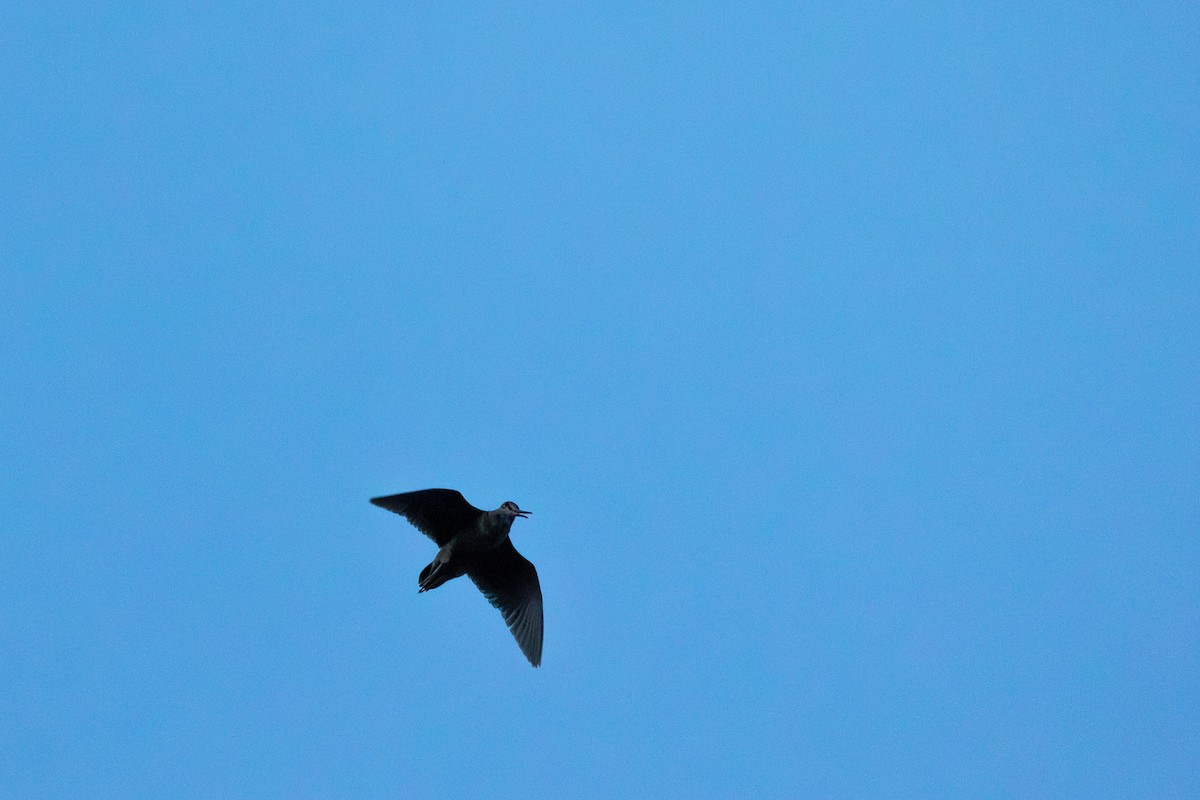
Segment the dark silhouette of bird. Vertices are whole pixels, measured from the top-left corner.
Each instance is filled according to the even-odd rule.
[[[509,500],[493,511],[487,512],[470,505],[459,491],[447,489],[427,489],[370,499],[371,503],[401,515],[440,547],[435,559],[419,574],[419,592],[429,591],[465,573],[500,612],[522,651],[534,667],[540,666],[543,640],[543,606],[540,585],[535,567],[516,550],[508,537],[514,519],[531,514]]]

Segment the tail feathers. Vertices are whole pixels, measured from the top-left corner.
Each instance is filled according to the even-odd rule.
[[[465,574],[465,570],[458,568],[435,557],[435,560],[425,567],[419,575],[419,593],[434,589],[451,580]]]

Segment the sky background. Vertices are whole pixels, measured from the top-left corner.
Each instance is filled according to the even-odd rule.
[[[247,798],[452,797],[1182,798],[1200,796],[1200,13],[1197,3],[142,3],[11,3],[0,14],[0,785],[9,797]],[[429,487],[455,487],[481,508],[512,499],[535,514],[513,528],[516,547],[537,565],[545,597],[545,664],[531,670],[495,611],[465,579],[418,597],[415,580],[435,546],[368,497]]]

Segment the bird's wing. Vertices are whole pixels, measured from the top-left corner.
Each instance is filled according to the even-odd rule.
[[[440,546],[444,546],[456,532],[474,523],[483,512],[468,503],[459,491],[447,489],[429,489],[373,498],[371,503],[404,516],[419,530],[433,540]]]
[[[508,539],[486,560],[471,565],[466,573],[495,608],[500,610],[508,627],[523,652],[534,667],[540,666],[543,640],[543,610],[542,595],[536,570],[532,563],[520,555]]]

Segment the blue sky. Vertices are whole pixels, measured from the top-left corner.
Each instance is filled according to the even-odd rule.
[[[1200,795],[1200,317],[1200,12],[1194,3],[658,4],[243,4],[9,4],[0,15],[0,507],[0,780],[13,797],[819,797],[823,798],[1180,797]],[[515,526],[515,545],[538,566],[547,607],[544,666],[531,670],[487,601],[465,580],[418,597],[415,579],[434,547],[404,521],[367,504],[370,495],[447,485],[487,509],[511,499],[535,513]]]

